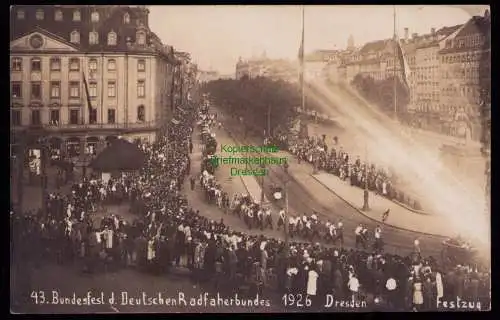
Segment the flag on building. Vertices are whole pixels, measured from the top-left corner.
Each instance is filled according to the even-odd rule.
[[[411,71],[409,67],[409,66],[405,52],[400,40],[397,40],[396,43],[397,46],[396,49],[397,58],[399,62],[401,68],[402,74],[402,79],[404,83],[408,90],[410,87],[410,83],[409,78]]]
[[[86,74],[82,72],[86,96],[87,98],[88,109],[89,113],[93,110],[92,104],[89,92],[88,84],[85,75]]]

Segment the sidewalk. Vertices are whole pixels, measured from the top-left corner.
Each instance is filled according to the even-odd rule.
[[[310,136],[316,136],[321,137],[324,133],[326,136],[327,144],[329,148],[335,147],[337,150],[341,147],[350,154],[351,158],[355,159],[358,155],[363,162],[367,157],[365,145],[365,138],[359,134],[357,135],[343,128],[320,124],[312,123],[308,125]],[[416,192],[411,184],[401,180],[398,185],[400,188],[405,190],[406,195],[413,199],[418,199],[424,211],[426,211],[429,206],[425,199]],[[377,157],[377,152],[369,152],[370,160],[379,165],[388,166],[391,164],[386,161],[388,160],[381,159]],[[339,146],[333,146],[333,137],[335,136],[339,137]]]
[[[382,213],[390,208],[390,214],[388,220],[384,223],[394,227],[405,230],[440,236],[453,236],[457,233],[449,230],[441,226],[447,225],[446,220],[438,216],[430,215],[418,214],[390,200],[370,192],[369,204],[372,210],[368,212],[361,211],[363,203],[363,190],[357,187],[352,187],[346,182],[342,181],[337,177],[328,173],[321,173],[314,175],[312,166],[307,163],[303,162],[299,164],[296,158],[286,152],[280,151],[281,153],[288,154],[289,167],[288,171],[291,176],[307,190],[312,183],[319,183],[343,200],[360,213],[370,219],[382,223]]]
[[[312,194],[311,187],[312,184],[320,184],[327,189],[345,201],[350,206],[369,219],[381,222],[382,213],[389,208],[391,212],[386,223],[387,224],[399,229],[439,236],[453,236],[457,233],[449,230],[441,226],[447,225],[446,220],[438,216],[418,214],[408,209],[385,198],[376,195],[370,191],[370,205],[372,209],[370,212],[364,212],[360,209],[363,203],[363,191],[357,187],[353,187],[342,181],[336,176],[326,173],[321,173],[317,175],[313,175],[313,169],[311,165],[303,161],[299,164],[296,158],[288,152],[280,150],[272,155],[287,158],[289,165],[288,172],[290,176],[306,190]],[[320,203],[323,202],[321,198],[314,194],[313,195]],[[269,170],[277,170],[270,166]]]
[[[390,209],[389,217],[385,223],[398,228],[434,235],[445,236],[453,236],[457,233],[442,226],[447,226],[447,220],[440,216],[426,215],[420,215],[404,209],[400,206],[389,200],[383,197],[370,192],[369,203],[370,209],[368,212],[361,210],[363,203],[363,190],[358,188],[351,187],[348,183],[337,178],[337,177],[327,173],[320,173],[311,176],[329,190],[337,195],[362,214],[373,220],[378,221],[382,223],[382,213]]]

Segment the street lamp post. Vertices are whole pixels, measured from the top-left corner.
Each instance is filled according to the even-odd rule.
[[[365,143],[365,154],[366,158],[365,169],[365,182],[363,196],[364,194],[363,200],[364,198],[363,205],[363,211],[368,211],[370,210],[369,205],[369,200],[368,181],[368,162],[367,147]]]
[[[288,230],[289,226],[288,222],[289,217],[288,212],[289,212],[288,195],[288,179],[284,181],[285,193],[285,219],[284,223],[285,239],[285,249],[284,247],[285,258],[288,258],[289,250],[288,251],[289,243],[289,239]]]
[[[268,104],[267,117],[267,136],[270,137],[271,137],[271,106],[272,105]]]
[[[264,174],[262,174],[261,177],[261,188],[260,203],[262,207],[264,203],[264,196],[265,198],[264,189]],[[263,170],[265,169],[265,164],[261,163],[263,164],[260,165]]]
[[[317,149],[315,149],[313,153],[313,174],[317,174],[318,172],[319,153]]]

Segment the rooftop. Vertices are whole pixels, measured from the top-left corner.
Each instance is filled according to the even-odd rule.
[[[121,52],[125,51],[160,52],[168,56],[168,52],[157,35],[149,30],[148,19],[149,11],[143,6],[127,6],[105,5],[94,6],[80,5],[46,6],[24,5],[15,5],[10,12],[10,41],[17,39],[34,31],[44,30],[52,36],[69,43],[71,38],[70,34],[74,31],[80,32],[80,42],[72,45],[79,50],[86,52]],[[136,37],[139,31],[143,31],[146,37],[146,45],[140,45],[136,44]],[[98,44],[89,44],[89,32],[98,32]],[[117,39],[116,45],[109,46],[107,39],[110,32],[116,33]],[[91,14],[98,12],[98,21],[91,21]],[[39,11],[43,11],[43,19],[37,20],[36,16]],[[24,11],[24,19],[18,19],[18,11]],[[73,19],[79,12],[80,20]],[[56,19],[56,14],[61,14],[61,19]],[[128,22],[125,22],[125,16],[128,16]]]
[[[366,54],[372,52],[376,52],[383,51],[387,46],[390,41],[391,43],[391,39],[387,39],[383,40],[379,40],[367,43],[360,49],[360,53],[362,54]]]

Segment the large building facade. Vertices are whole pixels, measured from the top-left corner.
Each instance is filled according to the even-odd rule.
[[[408,64],[410,73],[406,75],[410,89],[410,101],[407,108],[416,126],[452,136],[462,136],[467,135],[474,140],[479,140],[482,132],[482,106],[488,110],[490,103],[491,69],[491,23],[489,14],[487,10],[483,16],[474,16],[464,24],[436,29],[432,28],[429,33],[421,35],[413,33],[410,38],[408,28],[401,40],[404,55]],[[395,53],[392,38],[368,43],[357,49],[350,45],[349,49],[339,52],[336,58],[330,61],[326,67],[329,80],[334,83],[339,82],[351,83],[355,76],[360,75],[378,80],[388,79],[396,74],[400,78],[403,74],[400,65],[395,63]]]
[[[298,71],[297,62],[296,64],[284,59],[270,59],[264,56],[244,60],[240,57],[236,65],[235,76],[236,79],[240,79],[244,77],[253,78],[261,76],[268,77],[277,80],[282,80],[290,82],[298,82]]]
[[[481,109],[484,105],[490,103],[489,95],[491,83],[491,23],[488,11],[484,16],[476,16],[472,18],[457,32],[455,36],[440,44],[439,50],[440,68],[440,78],[439,85],[440,93],[439,100],[440,108],[448,112],[451,125],[444,128],[454,135],[466,135],[477,141],[481,138],[483,124],[482,119],[483,115]]]
[[[10,17],[11,29],[10,48],[11,80],[11,143],[15,152],[26,141],[26,137],[41,136],[48,140],[51,147],[70,157],[78,156],[89,149],[96,150],[106,145],[106,141],[114,137],[121,136],[137,139],[154,140],[161,127],[168,123],[174,104],[172,87],[175,81],[173,75],[179,64],[175,57],[173,48],[162,44],[160,39],[148,28],[148,9],[144,6],[69,6],[13,6]]]

